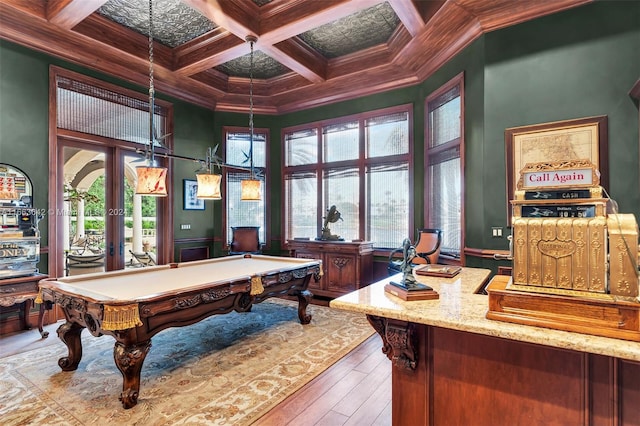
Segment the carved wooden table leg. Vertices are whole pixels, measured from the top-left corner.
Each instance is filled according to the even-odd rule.
[[[125,409],[133,408],[137,403],[140,386],[140,374],[142,366],[148,352],[151,347],[151,340],[127,346],[120,342],[116,342],[114,348],[114,359],[117,367],[123,375],[123,389],[119,399]]]
[[[22,308],[24,309],[23,316],[23,329],[28,330],[32,328],[32,326],[30,322],[29,316],[31,309],[33,306],[33,299],[26,299],[23,303],[24,307]]]
[[[44,331],[43,327],[44,325],[45,303],[44,302],[40,304],[39,308],[38,325],[38,329],[40,333],[42,338],[47,338],[49,334],[49,332],[48,331]]]
[[[298,299],[299,303],[298,308],[298,314],[301,324],[309,324],[312,318],[312,315],[306,315],[306,309],[313,295],[309,290],[305,290],[297,294]]]
[[[64,342],[68,349],[68,356],[59,359],[58,364],[63,371],[72,371],[76,370],[82,357],[82,352],[81,333],[84,327],[76,323],[66,322],[58,328],[57,333],[60,339]]]

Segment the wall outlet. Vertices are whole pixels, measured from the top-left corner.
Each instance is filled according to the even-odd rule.
[[[181,230],[187,230],[191,229],[191,225],[189,224],[181,224]]]
[[[500,227],[492,227],[492,237],[498,238],[502,237],[502,228]]]

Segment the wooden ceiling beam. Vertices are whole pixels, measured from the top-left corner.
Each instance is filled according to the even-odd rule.
[[[98,14],[92,14],[84,20],[76,25],[72,33],[82,35],[92,40],[115,48],[148,62],[149,58],[148,37],[128,28],[118,24]],[[154,43],[154,63],[158,64],[166,68],[171,68],[173,63],[172,49],[159,43]]]
[[[190,78],[203,83],[209,86],[217,88],[222,91],[226,93],[229,89],[228,82],[229,77],[227,75],[212,68],[197,74],[192,75],[188,78]]]
[[[298,10],[297,18],[290,17],[292,21],[289,25],[298,26],[299,13],[302,4],[305,11],[310,10],[317,17],[328,9],[336,10],[331,6],[361,9],[370,1],[375,4],[381,0],[337,0],[325,2],[303,2],[294,1],[289,3],[283,8],[284,3],[278,3],[280,13],[271,16],[278,21],[277,31],[265,35],[258,26],[256,18],[251,19],[244,9],[234,0],[208,2],[204,0],[181,0],[200,12],[217,25],[223,27],[232,34],[243,40],[249,35],[257,36],[256,48],[288,68],[298,73],[312,82],[319,82],[324,81],[326,73],[326,60],[299,40],[291,40],[289,33],[297,31],[287,30],[287,25],[281,17],[281,13],[293,10]],[[247,54],[246,48],[239,48],[240,42],[236,41],[230,45],[223,45],[220,40],[216,40],[216,45],[208,50],[215,50],[214,54],[202,49],[187,56],[177,52],[176,71],[183,75],[191,75]],[[309,29],[318,24],[317,20],[309,20]],[[328,15],[334,20],[338,15]],[[267,11],[267,15],[274,10]],[[293,9],[290,6],[298,6]]]
[[[32,16],[37,17],[41,19],[46,20],[46,2],[42,1],[16,0],[2,0],[3,6]],[[4,17],[1,13],[0,16],[0,24]]]
[[[412,36],[416,36],[421,31],[425,24],[420,12],[412,1],[404,0],[387,0],[407,30]]]
[[[304,43],[297,36],[283,41],[274,45],[263,45],[262,51],[283,65],[312,82],[317,83],[325,80],[327,71],[327,61],[324,57]]]
[[[174,53],[175,71],[184,77],[202,72],[244,55],[249,51],[245,42],[233,34],[225,30],[219,29],[213,34],[206,34],[184,45],[174,49]]]
[[[288,113],[329,104],[353,98],[366,96],[394,89],[411,86],[419,83],[418,79],[413,75],[400,67],[393,64],[388,64],[372,69],[367,72],[356,73],[329,80],[323,83],[312,85],[293,91],[275,95],[275,103],[278,107],[278,113]],[[349,97],[344,96],[348,91]]]
[[[392,63],[390,51],[387,45],[381,44],[364,50],[355,52],[351,54],[331,59],[329,63],[327,78],[329,80],[347,76],[351,74],[362,73],[366,74],[371,70],[375,70],[388,64]],[[366,60],[367,68],[363,70],[362,65]]]
[[[216,25],[225,30],[227,33],[208,40],[207,43],[200,43],[198,50],[188,48],[190,53],[183,52],[179,47],[176,51],[176,70],[180,75],[187,76],[202,72],[219,65],[242,56],[246,54],[248,50],[244,44],[248,35],[258,36],[258,16],[257,9],[253,9],[250,4],[240,4],[233,0],[180,0],[185,4],[198,11]],[[256,8],[258,7],[253,2],[249,2]]]
[[[46,3],[46,16],[48,21],[59,26],[64,29],[70,30],[89,16],[109,0],[49,0]]]
[[[261,10],[260,31],[258,45],[265,44],[274,44],[298,35],[307,31],[370,7],[374,6],[382,2],[381,0],[337,0],[315,1],[296,0],[290,2],[289,7],[282,7],[275,13],[270,13],[268,9],[263,13]]]
[[[216,25],[221,27],[243,40],[249,35],[258,36],[258,13],[250,14],[251,8],[244,4],[240,4],[233,0],[180,0],[185,4],[198,11]]]

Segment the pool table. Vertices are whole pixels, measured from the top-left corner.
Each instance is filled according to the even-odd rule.
[[[110,335],[115,338],[114,355],[115,362],[123,377],[123,389],[119,398],[125,409],[135,406],[139,395],[141,367],[151,346],[151,337],[166,328],[190,325],[216,314],[224,314],[232,311],[247,312],[253,305],[273,296],[285,295],[296,296],[298,300],[298,316],[301,324],[308,324],[312,317],[306,314],[306,308],[312,295],[307,289],[311,277],[321,278],[322,261],[261,255],[237,255],[212,259],[69,277],[45,279],[39,282],[38,301],[43,301],[49,309],[55,303],[63,310],[66,320],[57,330],[58,336],[68,347],[68,356],[59,359],[58,363],[64,372],[76,370],[82,356],[81,331],[86,328],[93,336]]]

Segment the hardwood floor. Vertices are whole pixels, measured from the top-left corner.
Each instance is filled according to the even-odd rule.
[[[280,404],[256,422],[253,425],[289,425],[304,426],[375,425],[379,426],[391,425],[391,363],[381,351],[381,338],[375,334],[323,373]]]
[[[271,426],[293,425],[298,426],[338,426],[342,425],[357,426],[391,426],[391,363],[381,351],[382,344],[379,336],[375,334],[350,353],[254,423],[254,425]],[[0,358],[11,355],[43,347],[59,341],[56,332],[59,324],[51,324],[44,327],[50,334],[47,339],[41,339],[38,331],[34,329],[0,337]]]

